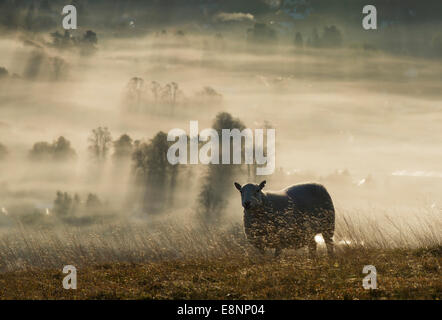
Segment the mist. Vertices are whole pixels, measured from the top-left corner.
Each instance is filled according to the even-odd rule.
[[[16,224],[25,225],[31,234],[43,226],[55,233],[63,229],[89,232],[90,228],[106,229],[115,226],[151,227],[158,223],[201,223],[201,213],[212,211],[209,224],[216,220],[221,231],[242,223],[243,210],[233,182],[266,181],[268,190],[278,190],[293,184],[310,181],[325,184],[336,205],[341,240],[348,240],[344,218],[349,219],[370,238],[363,221],[375,221],[393,235],[397,231],[391,221],[404,224],[416,234],[425,235],[433,224],[433,241],[440,241],[442,172],[442,67],[440,56],[430,48],[409,53],[397,52],[381,45],[396,38],[394,32],[379,39],[369,39],[377,48],[354,44],[355,33],[343,22],[337,27],[343,29],[344,43],[336,46],[306,45],[312,25],[305,23],[299,29],[304,35],[304,45],[296,48],[291,37],[280,32],[277,43],[264,36],[263,41],[254,41],[255,12],[217,12],[210,21],[216,26],[207,30],[184,21],[145,26],[132,32],[129,27],[105,29],[97,21],[74,32],[66,39],[57,27],[34,31],[24,29],[2,30],[0,38],[0,66],[6,70],[0,78],[0,216],[0,234],[7,235],[15,232]],[[204,165],[181,165],[143,168],[144,158],[149,157],[152,139],[175,128],[189,129],[189,121],[198,120],[200,129],[213,127],[219,113],[230,113],[233,122],[252,129],[270,127],[276,129],[276,171],[270,176],[255,176],[243,165],[234,166],[219,173]],[[91,139],[96,128],[107,128],[109,137],[95,148]],[[430,21],[415,26],[420,33],[437,29],[440,23]],[[123,142],[120,157],[114,142],[124,135],[130,136],[130,142]],[[63,137],[69,142],[59,149],[58,137]],[[64,212],[58,204],[70,201],[69,209]],[[219,197],[208,205],[207,194]],[[7,271],[21,266],[2,265]],[[138,149],[141,164],[137,166],[136,153]],[[416,245],[413,239],[406,244]],[[50,35],[58,29],[59,35]]]

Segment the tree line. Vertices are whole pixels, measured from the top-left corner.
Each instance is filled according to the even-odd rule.
[[[113,140],[110,130],[106,127],[99,127],[92,130],[88,139],[88,150],[91,157],[100,165],[108,159],[113,148],[112,158],[117,162],[122,161],[126,164],[131,162],[131,167],[134,185],[139,191],[135,202],[140,205],[141,211],[148,215],[156,215],[175,209],[180,205],[175,202],[177,195],[188,192],[189,186],[195,178],[195,169],[189,165],[171,165],[167,158],[168,149],[174,142],[168,141],[166,133],[161,131],[148,141],[134,140],[127,134],[122,134],[118,139]],[[210,164],[199,169],[204,171],[198,184],[196,204],[196,213],[203,222],[212,223],[219,221],[222,217],[233,189],[232,181],[241,177],[250,181],[255,181],[255,165],[220,165]],[[62,136],[51,143],[42,141],[35,143],[29,153],[29,157],[34,161],[71,161],[77,158],[77,153],[72,147],[70,141]],[[86,209],[90,212],[92,207],[98,210],[103,205],[96,195],[90,193],[83,205],[78,195],[71,195],[65,192],[57,191],[53,211],[57,217],[67,217],[75,215],[79,208]],[[221,136],[221,129],[246,129],[245,124],[239,119],[226,112],[220,112],[213,121],[212,128],[218,131]],[[0,158],[7,153],[6,148],[0,145]],[[218,151],[222,157],[222,146]],[[200,139],[187,136],[186,139]],[[232,137],[230,145],[234,147]],[[230,156],[234,157],[231,149]]]

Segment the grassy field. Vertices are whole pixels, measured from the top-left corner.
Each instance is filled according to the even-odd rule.
[[[180,223],[174,220],[148,224],[139,222],[131,224],[118,223],[77,228],[45,225],[38,228],[11,228],[0,236],[0,299],[442,299],[442,255],[440,219],[427,213],[427,218],[416,221],[385,218],[356,220],[344,215],[338,217],[335,236],[336,254],[333,258],[327,257],[325,246],[319,236],[317,258],[310,259],[306,249],[285,250],[279,258],[275,258],[269,249],[264,256],[252,248],[245,237],[241,223],[219,226]],[[374,265],[377,271],[377,290],[365,290],[362,285],[364,265]],[[62,271],[65,265],[74,265],[77,270],[77,290],[65,290],[61,282],[66,275]]]
[[[236,255],[208,258],[164,261],[148,263],[114,263],[78,268],[77,272],[78,282],[78,290],[65,290],[62,286],[63,273],[61,269],[33,270],[5,273],[0,275],[0,299],[7,299],[442,299],[442,281],[441,272],[442,246],[432,248],[411,250],[383,250],[347,248],[341,248],[335,259],[330,259],[323,255],[314,260],[308,259],[304,252],[290,252],[275,260],[270,253],[266,256],[246,255]],[[377,269],[378,290],[366,290],[362,288],[363,265],[373,264]]]

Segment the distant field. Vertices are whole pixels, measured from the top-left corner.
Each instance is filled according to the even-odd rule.
[[[60,270],[35,270],[24,272],[11,272],[0,275],[0,299],[7,299],[442,299],[442,281],[441,276],[442,246],[432,248],[411,250],[386,250],[348,249],[340,251],[335,259],[331,260],[322,256],[315,260],[308,260],[304,254],[290,254],[276,260],[269,255],[265,257],[234,255],[228,257],[174,261],[166,261],[155,263],[118,263],[97,265],[78,269],[78,290],[66,290],[62,288],[62,280],[64,276]],[[362,286],[362,267],[367,264],[375,265],[378,273],[378,290],[365,290]]]

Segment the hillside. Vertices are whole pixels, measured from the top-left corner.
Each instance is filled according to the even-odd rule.
[[[78,283],[78,290],[65,290],[62,286],[63,275],[61,270],[37,270],[5,273],[0,275],[0,299],[7,299],[442,299],[442,281],[441,276],[442,248],[439,246],[427,249],[409,250],[374,250],[342,248],[334,261],[322,256],[315,260],[309,260],[301,253],[283,255],[282,259],[274,259],[270,254],[265,257],[233,255],[228,257],[177,261],[170,260],[156,263],[104,264],[77,269]],[[362,267],[368,264],[376,265],[378,275],[378,290],[365,290],[362,286]]]

